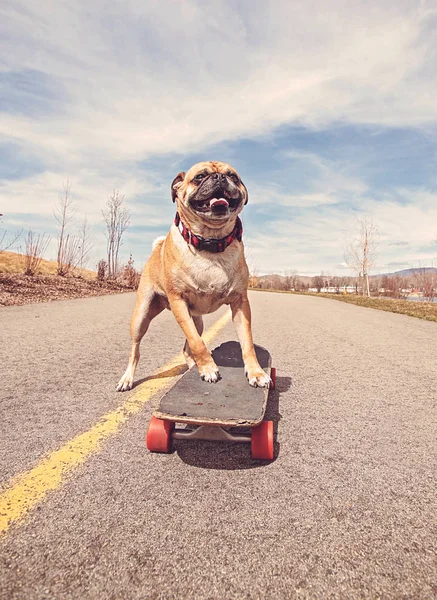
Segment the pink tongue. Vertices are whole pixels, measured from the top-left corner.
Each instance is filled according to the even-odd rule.
[[[226,199],[222,198],[217,198],[219,199],[213,199],[211,200],[210,205],[211,207],[216,206],[224,206],[228,207],[229,205],[228,201]]]

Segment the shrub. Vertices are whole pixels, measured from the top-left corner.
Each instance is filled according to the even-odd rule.
[[[100,281],[104,281],[106,277],[107,269],[107,262],[103,259],[102,259],[98,262],[97,269],[97,280]]]
[[[131,254],[127,263],[124,267],[121,274],[121,281],[123,285],[132,289],[137,289],[139,284],[140,278],[140,273],[135,269],[134,265],[134,261]]]

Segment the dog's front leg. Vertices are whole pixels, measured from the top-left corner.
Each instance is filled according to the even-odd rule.
[[[212,383],[216,382],[220,379],[219,370],[206,346],[198,332],[186,302],[181,297],[168,295],[168,298],[171,309],[177,321],[185,335],[193,358],[197,366],[202,380]]]
[[[242,355],[245,367],[245,372],[250,385],[254,387],[269,387],[271,382],[270,378],[260,366],[255,353],[251,328],[251,311],[247,293],[243,293],[236,301],[231,304],[233,322],[239,339],[242,351]]]
[[[194,367],[196,363],[192,355],[190,347],[187,340],[186,340],[184,345],[183,352],[188,368],[190,369]],[[201,336],[203,332],[203,320],[202,316],[192,316],[195,325],[198,333]]]
[[[140,344],[143,337],[147,331],[152,319],[154,318],[164,310],[165,304],[162,298],[155,293],[147,278],[142,277],[137,294],[137,298],[135,308],[132,316],[130,328],[132,343],[132,348],[127,368],[123,376],[120,380],[116,388],[117,391],[125,391],[132,389],[135,372],[140,356]]]

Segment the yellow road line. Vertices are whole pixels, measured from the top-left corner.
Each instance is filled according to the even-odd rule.
[[[179,375],[183,373],[185,366],[184,356],[181,352],[166,364],[149,379],[139,386],[135,392],[116,409],[106,414],[89,430],[76,436],[58,450],[43,458],[36,467],[13,478],[8,486],[0,495],[0,536],[5,533],[15,522],[20,520],[45,498],[47,493],[58,488],[74,471],[77,467],[85,462],[93,454],[100,450],[104,441],[111,436],[117,433],[122,424],[126,422],[132,415],[139,412],[152,396],[170,386]],[[225,326],[230,320],[231,314],[229,310],[202,336],[207,345]]]

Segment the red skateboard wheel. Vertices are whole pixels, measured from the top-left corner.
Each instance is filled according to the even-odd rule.
[[[159,419],[153,416],[151,417],[146,437],[146,445],[149,451],[153,452],[168,453],[170,452],[171,440],[171,433],[174,427],[174,423],[170,421]]]
[[[251,442],[251,449],[252,459],[271,460],[274,458],[274,432],[273,421],[262,421],[260,424],[252,429]]]

